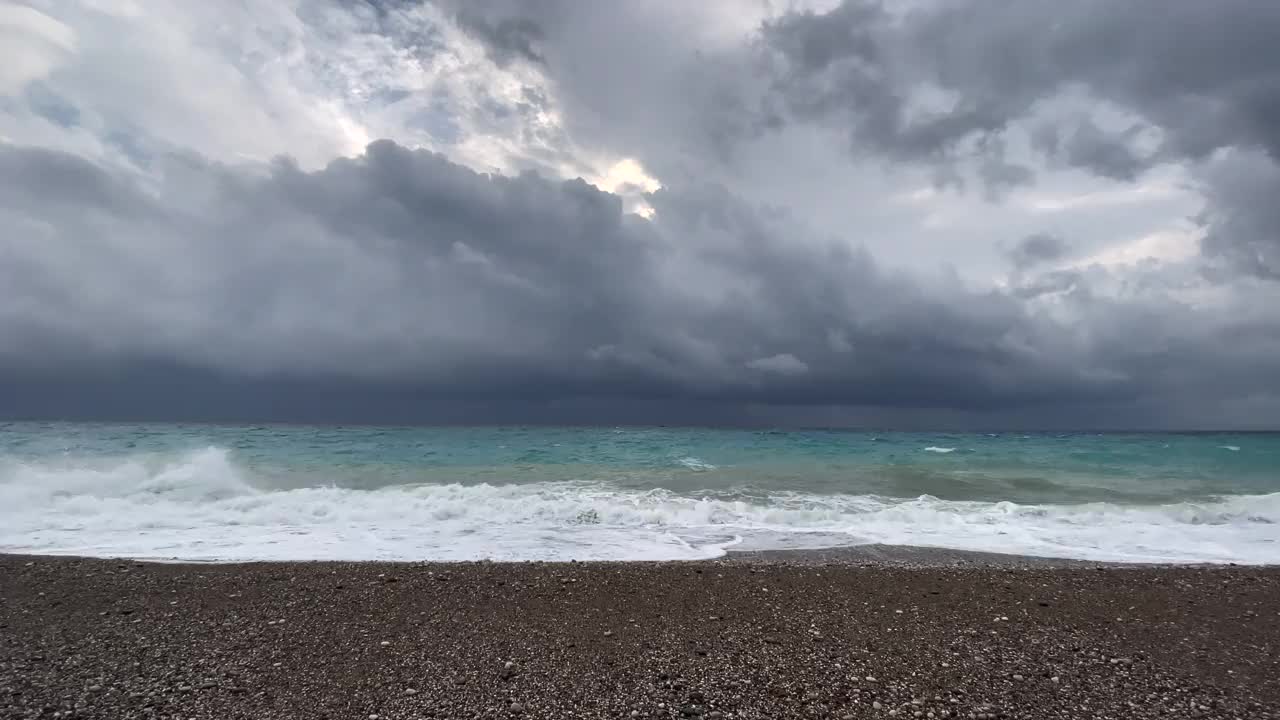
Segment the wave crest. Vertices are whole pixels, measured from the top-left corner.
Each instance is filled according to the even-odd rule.
[[[318,486],[271,490],[253,486],[253,472],[236,464],[228,450],[212,447],[173,457],[142,456],[97,462],[0,462],[0,549],[9,551],[216,560],[313,559],[461,560],[482,558],[659,560],[714,557],[738,541],[753,548],[792,546],[824,547],[873,543],[916,545],[1114,561],[1272,563],[1280,561],[1275,525],[1280,522],[1280,493],[1165,505],[1045,504],[944,500],[926,494],[915,498],[749,491],[682,494],[663,489],[630,490],[601,483],[451,484],[398,485],[365,490]]]

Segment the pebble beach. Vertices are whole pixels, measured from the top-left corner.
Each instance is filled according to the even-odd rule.
[[[1112,566],[942,552],[869,550],[861,552],[741,555],[689,563],[314,563],[174,564],[0,555],[0,718],[339,718],[355,720],[502,718],[834,718],[1280,718],[1280,568]]]

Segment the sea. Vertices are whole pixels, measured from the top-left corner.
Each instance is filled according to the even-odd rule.
[[[356,427],[271,425],[0,423],[0,552],[218,562],[282,560],[595,561],[703,560],[742,550],[835,548],[868,544],[906,545],[1117,562],[1280,564],[1280,434],[946,433],[607,427]]]

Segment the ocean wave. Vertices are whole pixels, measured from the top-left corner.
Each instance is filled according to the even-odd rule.
[[[225,449],[213,447],[167,458],[145,456],[93,462],[0,463],[0,548],[6,551],[206,560],[342,559],[435,560],[502,559],[659,560],[715,557],[739,541],[753,547],[855,545],[869,543],[928,546],[1113,561],[1280,563],[1280,493],[1161,505],[1047,504],[945,500],[926,494],[915,498],[785,492],[683,494],[661,489],[637,490],[583,482],[400,485],[364,490],[319,486],[270,490]]]
[[[923,449],[927,452],[930,452],[944,454],[955,452],[957,448],[943,447],[934,446],[930,446]]]
[[[1241,450],[1240,446],[1230,445],[1223,445],[1218,448],[1234,452],[1238,452]]]
[[[689,469],[697,471],[706,471],[718,469],[718,466],[704,461],[695,457],[690,456],[678,459],[677,463]]]

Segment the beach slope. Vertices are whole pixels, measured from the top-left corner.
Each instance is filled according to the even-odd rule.
[[[1055,566],[995,564],[947,557],[947,562],[781,561],[760,557],[668,564],[469,564],[291,563],[200,565],[0,556],[0,717],[153,718],[711,718],[1274,718],[1280,705],[1280,569]]]

